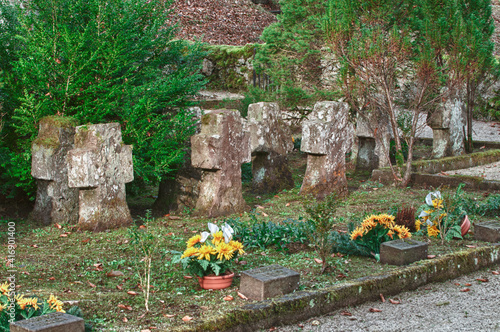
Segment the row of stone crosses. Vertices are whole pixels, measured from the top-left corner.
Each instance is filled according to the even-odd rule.
[[[32,176],[37,179],[37,195],[32,218],[45,224],[62,223],[78,224],[81,229],[101,230],[129,224],[133,221],[126,202],[125,183],[133,181],[132,147],[122,143],[120,124],[116,123],[88,125],[74,127],[60,124],[47,118],[40,121],[39,139],[35,140],[32,147]],[[287,155],[293,148],[293,137],[284,123],[277,103],[257,103],[249,106],[247,121],[234,110],[212,110],[201,116],[199,133],[191,137],[191,165],[201,170],[201,179],[195,209],[196,214],[208,217],[216,217],[242,212],[247,207],[242,195],[241,165],[252,161],[253,185],[262,189],[274,190],[276,182],[287,182],[293,187],[293,181],[287,163]],[[340,196],[347,195],[347,183],[345,173],[345,154],[352,147],[353,127],[348,121],[348,104],[342,102],[326,101],[317,103],[302,125],[301,151],[307,153],[307,167],[299,193],[320,198],[335,192]],[[375,143],[367,153],[360,143],[358,155],[377,154]]]

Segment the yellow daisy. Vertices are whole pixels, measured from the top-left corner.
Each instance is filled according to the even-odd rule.
[[[443,204],[443,200],[441,199],[435,198],[437,199],[432,200],[432,205],[433,203],[434,208],[443,208],[444,206]]]
[[[431,226],[427,227],[427,232],[429,237],[437,237],[440,232],[434,224],[433,226]]]
[[[359,237],[362,237],[364,233],[364,230],[362,226],[358,227],[352,231],[350,237],[351,235],[351,240],[355,240]]]
[[[224,257],[226,260],[230,260],[232,258],[234,251],[232,246],[223,242],[222,242],[216,247],[217,255],[217,259],[222,260],[223,260]]]
[[[229,244],[233,249],[233,251],[237,251],[239,255],[243,255],[245,253],[243,249],[243,244],[238,241],[230,241]]]
[[[9,284],[10,283],[6,282],[0,285],[0,291],[1,295],[7,295],[9,292]]]
[[[415,222],[415,227],[416,231],[419,231],[421,227],[421,223],[422,224],[420,220],[418,218]]]
[[[411,234],[409,230],[406,226],[402,226],[400,227],[399,238],[403,239],[406,238],[410,238],[411,236]]]
[[[373,228],[377,225],[377,222],[371,217],[364,220],[363,221],[361,225],[362,228],[368,231],[369,230]],[[372,217],[374,217],[373,215]]]
[[[192,247],[196,244],[201,242],[201,235],[196,235],[192,237],[186,242],[188,248]]]
[[[38,302],[37,298],[23,298],[21,297],[17,302],[21,309],[23,310],[27,307],[25,306],[30,306],[37,310],[39,309]]]
[[[196,254],[199,260],[204,259],[210,261],[210,256],[211,254],[215,255],[217,252],[215,248],[209,245],[204,245],[200,248],[199,249],[197,254]]]
[[[386,227],[386,228],[390,228],[394,225],[394,221],[395,217],[391,215],[385,214],[381,214],[377,216],[377,219],[378,223]]]
[[[182,256],[181,255],[181,259],[187,257],[196,256],[198,253],[198,249],[194,247],[188,247],[184,252]]]
[[[223,233],[222,231],[219,231],[214,234],[213,233],[213,238],[212,242],[214,245],[218,245],[224,238]]]
[[[58,312],[66,312],[62,309],[63,305],[63,302],[59,300],[54,296],[51,294],[47,302],[50,306],[50,309],[56,310]]]
[[[393,235],[395,234],[393,230],[392,229],[388,231],[387,235],[392,239],[393,239]]]

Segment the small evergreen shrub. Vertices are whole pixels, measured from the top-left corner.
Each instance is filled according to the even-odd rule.
[[[293,243],[308,243],[308,235],[311,231],[311,224],[300,220],[287,219],[280,223],[275,223],[271,221],[259,221],[256,216],[252,214],[251,221],[247,223],[243,222],[238,218],[234,219],[227,219],[226,222],[234,229],[235,233],[234,237],[241,242],[248,248],[259,248],[264,249],[270,247],[274,247],[278,250],[288,251],[287,245]]]

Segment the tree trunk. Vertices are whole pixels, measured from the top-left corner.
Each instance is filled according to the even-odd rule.
[[[177,208],[176,195],[176,186],[177,184],[175,178],[165,178],[161,180],[159,185],[158,196],[154,203],[152,208],[153,212],[153,216],[162,216]]]

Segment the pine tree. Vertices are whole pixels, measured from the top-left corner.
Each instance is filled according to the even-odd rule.
[[[0,62],[4,84],[4,108],[7,113],[6,128],[11,139],[5,144],[11,151],[11,159],[2,165],[11,182],[15,180],[18,184],[26,183],[25,189],[29,191],[30,145],[37,133],[37,121],[44,116],[55,114],[74,117],[81,123],[121,122],[125,143],[134,145],[134,167],[137,180],[154,181],[173,172],[183,159],[185,140],[194,132],[192,116],[185,108],[191,104],[189,100],[204,84],[200,71],[203,54],[199,44],[174,39],[176,27],[169,24],[170,1],[156,0],[35,0],[23,3],[22,8],[3,0],[0,19],[10,28],[2,38],[10,42],[0,46],[0,54],[6,54],[7,61]],[[13,173],[12,168],[19,165],[23,173]],[[18,15],[6,15],[16,10]]]
[[[282,13],[277,17],[278,21],[265,29],[262,34],[261,38],[265,43],[257,49],[255,65],[271,77],[273,88],[277,90],[278,100],[286,107],[292,108],[296,106],[309,103],[320,84],[319,78],[321,73],[320,64],[321,57],[320,50],[323,45],[321,26],[321,18],[325,9],[325,2],[320,0],[281,0],[280,5]]]
[[[466,98],[467,129],[466,148],[466,152],[472,152],[473,148],[472,139],[472,127],[473,111],[477,100],[481,93],[481,87],[485,87],[484,83],[490,81],[498,76],[495,67],[495,60],[493,54],[494,45],[491,39],[494,29],[494,25],[491,8],[491,2],[486,0],[462,0],[458,2],[459,7],[458,12],[460,19],[457,27],[459,59],[465,84]]]

